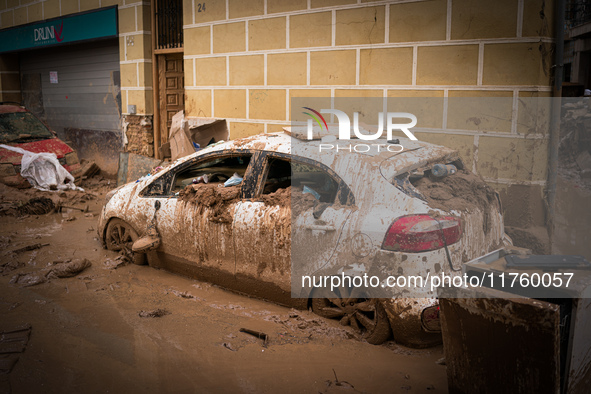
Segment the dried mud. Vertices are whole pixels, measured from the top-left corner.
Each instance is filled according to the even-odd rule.
[[[231,205],[239,200],[240,186],[223,187],[223,185],[218,183],[212,183],[210,184],[198,184],[186,186],[179,194],[181,200],[199,205],[211,209],[211,214],[209,218],[212,222],[223,223],[232,223],[233,215],[233,209],[231,209]]]
[[[479,210],[483,212],[487,212],[491,205],[498,206],[498,202],[494,189],[487,185],[482,178],[468,171],[462,170],[453,175],[438,179],[425,176],[414,183],[414,185],[423,195],[431,207],[441,209],[445,211],[457,210],[461,212],[471,210]]]
[[[422,390],[431,385],[441,392],[446,392],[446,369],[434,363],[443,356],[442,347],[422,351],[407,349],[390,342],[383,346],[374,346],[361,341],[349,327],[340,326],[338,321],[323,319],[307,311],[295,311],[270,303],[232,293],[206,283],[189,279],[147,266],[120,265],[114,270],[103,263],[120,258],[117,253],[103,249],[96,235],[96,218],[76,210],[37,216],[0,216],[0,244],[5,249],[0,254],[0,267],[12,266],[0,274],[0,327],[31,323],[32,329],[31,340],[9,376],[12,392],[193,392],[197,387],[204,392],[323,392],[329,379],[348,382],[361,392],[384,393],[412,385],[413,389]],[[30,287],[8,284],[15,274],[34,275],[70,260],[86,259],[93,264],[75,277],[55,279]],[[96,198],[88,202],[91,213],[97,215],[102,206],[105,191],[89,188]],[[238,331],[241,327],[264,333],[268,336],[267,347],[260,338]],[[16,254],[6,252],[38,243],[50,245]]]
[[[231,205],[239,200],[240,186],[224,187],[217,183],[209,184],[198,184],[186,186],[179,194],[181,200],[212,209],[211,221],[221,223],[231,223],[233,215]],[[292,215],[298,215],[303,212],[312,208],[316,200],[311,194],[304,194],[300,189],[296,189],[291,186],[285,188],[281,188],[272,193],[262,195],[261,199],[267,206],[292,207]]]

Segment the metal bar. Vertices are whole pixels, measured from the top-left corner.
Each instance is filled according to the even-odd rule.
[[[546,223],[550,240],[550,245],[552,250],[555,216],[555,206],[557,182],[557,176],[560,134],[561,99],[562,91],[563,67],[564,40],[565,0],[556,0],[555,27],[556,31],[555,54],[555,65],[554,78],[553,97],[551,112],[549,144],[548,175],[547,181],[546,196],[548,214]]]
[[[157,47],[156,36],[157,32],[156,27],[156,19],[155,15],[156,9],[155,2],[158,0],[153,0],[150,2],[151,8],[151,32],[152,60],[152,83],[153,91],[153,121],[152,125],[153,129],[154,151],[154,156],[156,159],[160,159],[160,154],[159,150],[160,146],[159,108],[159,100],[158,102],[159,88],[157,66],[156,45]]]

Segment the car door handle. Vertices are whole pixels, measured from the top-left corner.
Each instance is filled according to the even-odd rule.
[[[308,225],[304,228],[311,230],[324,231],[336,231],[336,227],[335,227],[332,225]]]

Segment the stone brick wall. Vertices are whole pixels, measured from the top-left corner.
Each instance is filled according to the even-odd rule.
[[[294,97],[381,97],[392,100],[403,97],[436,98],[428,108],[406,108],[407,112],[420,113],[418,139],[457,148],[470,168],[481,175],[509,201],[516,212],[532,212],[534,224],[544,224],[543,194],[547,173],[549,111],[544,101],[551,96],[551,72],[553,44],[553,1],[535,0],[433,0],[401,1],[309,0],[260,0],[245,2],[234,0],[184,0],[186,114],[190,117],[200,116],[226,118],[229,123],[231,138],[281,130],[282,126],[290,124],[290,99]],[[507,220],[513,225],[529,225],[511,215]]]
[[[153,120],[152,116],[134,115],[124,115],[122,121],[122,128],[125,133],[127,139],[127,143],[125,147],[125,151],[134,153],[150,157],[154,156]]]

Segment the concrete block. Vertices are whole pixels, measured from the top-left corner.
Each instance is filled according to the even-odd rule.
[[[123,5],[123,0],[101,0],[101,6],[104,7],[115,5]]]
[[[511,132],[513,96],[513,92],[509,91],[449,91],[447,122],[447,127],[451,129],[471,130],[478,131]]]
[[[138,81],[137,64],[133,63],[131,64],[120,64],[121,86],[124,87],[138,87]]]
[[[183,25],[189,25],[194,23],[193,20],[193,14],[194,16],[193,7],[193,0],[183,0],[183,6],[182,4],[183,10]]]
[[[28,22],[34,22],[39,21],[43,19],[42,12],[42,5],[41,3],[37,3],[32,5],[28,6],[27,15],[28,13]]]
[[[480,0],[454,0],[452,3],[452,15],[451,38],[456,39],[499,38],[516,37],[517,27],[517,8],[518,2],[514,0],[497,0],[493,2]]]
[[[311,8],[330,7],[336,6],[339,5],[354,4],[358,1],[354,0],[311,0]]]
[[[522,36],[527,37],[554,37],[555,31],[554,9],[555,0],[524,0],[523,22],[522,31]]]
[[[457,149],[466,168],[471,171],[474,155],[475,146],[474,143],[474,136],[448,133],[415,132],[415,136],[421,141],[427,142],[448,147],[453,149]]]
[[[228,0],[229,14],[229,19],[238,18],[242,18],[246,17],[259,15],[263,15],[264,11],[264,0],[251,0],[247,1],[239,0]]]
[[[210,26],[203,26],[195,28],[184,29],[184,53],[187,55],[210,54]]]
[[[136,105],[138,115],[153,115],[153,102],[152,91],[142,90],[127,90],[128,104],[132,104]]]
[[[445,40],[446,36],[447,10],[447,0],[432,0],[427,1],[408,3],[390,5],[389,36],[389,42],[405,42],[426,41]]]
[[[214,58],[207,58],[195,59],[195,72],[196,76],[195,85],[200,86],[221,86],[226,85],[226,57],[216,57]]]
[[[3,12],[0,15],[0,19],[2,27],[2,28],[6,28],[11,27],[14,25],[14,12],[11,10]]]
[[[254,51],[259,50],[282,49],[286,47],[286,17],[281,17],[279,18],[268,18],[249,21],[249,26],[248,30],[249,34],[249,50]]]
[[[96,9],[100,8],[99,0],[79,0],[80,6],[80,12]]]
[[[471,85],[476,84],[478,71],[478,45],[453,45],[451,46],[431,46],[418,48],[417,73],[417,84],[422,85]]]
[[[312,52],[310,55],[310,85],[354,85],[356,82],[356,50],[340,50],[338,51],[328,51]]]
[[[354,45],[384,43],[385,33],[385,6],[377,6],[343,10],[337,10],[336,15],[336,37],[335,41],[336,45]]]
[[[127,60],[151,59],[151,37],[148,35],[137,34],[132,36],[123,37],[125,44],[127,47]]]
[[[267,11],[269,14],[283,12],[288,12],[300,10],[303,10],[307,8],[307,0],[267,0]]]
[[[229,127],[230,129],[230,139],[232,140],[242,138],[259,134],[264,133],[264,123],[258,123],[238,122],[234,121],[230,123]]]
[[[230,85],[264,85],[264,55],[252,55],[250,56],[231,56],[229,59]]]
[[[125,53],[126,45],[126,39],[124,36],[120,36],[119,39],[119,51],[120,61],[124,61],[127,60],[126,57]]]
[[[330,46],[332,43],[332,16],[331,12],[320,12],[290,16],[290,48]]]
[[[381,48],[379,49],[362,49],[360,52],[360,72],[359,81],[361,85],[408,85],[412,83],[413,48]]]
[[[269,54],[267,57],[267,85],[305,85],[307,81],[307,53],[285,53],[283,54]]]
[[[187,117],[212,117],[211,98],[211,90],[207,89],[208,90],[186,90],[185,93],[186,97],[185,106],[185,112]]]
[[[214,112],[213,116],[217,118],[246,118],[246,91],[243,89],[216,89],[214,92]]]
[[[151,11],[150,6],[146,5],[138,6],[136,11],[137,13],[137,27],[139,31],[151,31]]]
[[[485,136],[480,136],[479,141],[477,168],[478,173],[483,176],[495,179],[509,179],[517,181],[538,181],[545,180],[547,175],[548,149],[548,141],[545,139],[524,139],[520,137],[512,138]]]
[[[22,7],[14,9],[14,24],[15,26],[19,26],[27,23],[28,22],[27,17],[27,8],[25,7]]]
[[[253,89],[249,91],[249,119],[274,120],[286,120],[286,91],[283,89]]]
[[[553,98],[551,92],[519,92],[518,110],[517,133],[525,135],[534,134],[548,134],[550,126],[550,115]]]
[[[331,108],[331,89],[289,89],[289,111],[288,113],[290,117],[288,120],[295,121],[305,121],[308,117],[307,115],[303,115],[301,108],[292,108],[292,105],[295,98],[311,98],[306,101],[306,106],[314,108]],[[300,104],[303,100],[299,100]]]
[[[208,0],[207,2],[203,1],[196,0],[195,3],[194,16],[195,14],[195,23],[204,23],[208,22],[226,20],[226,0]]]
[[[61,4],[61,16],[79,12],[79,5],[77,1],[62,1]]]
[[[49,19],[54,18],[60,16],[60,13],[59,0],[47,0],[43,3],[43,7],[44,17],[45,19]]]
[[[439,129],[443,127],[443,90],[388,90],[387,94],[388,98],[388,105],[387,107],[389,112],[405,112],[413,114],[417,117],[417,127],[426,128],[437,128]]]
[[[213,52],[216,53],[239,52],[244,51],[246,46],[245,35],[245,22],[236,22],[234,23],[230,23],[215,25],[213,27]]]
[[[119,26],[119,33],[130,33],[136,31],[135,24],[135,6],[130,8],[123,8],[119,10],[119,20],[118,18]]]
[[[546,86],[550,84],[550,66],[553,60],[550,44],[540,43],[508,43],[504,44],[485,44],[484,49],[483,84],[488,85],[538,85]]]
[[[185,86],[195,86],[195,82],[193,79],[194,59],[184,59],[184,82]]]

